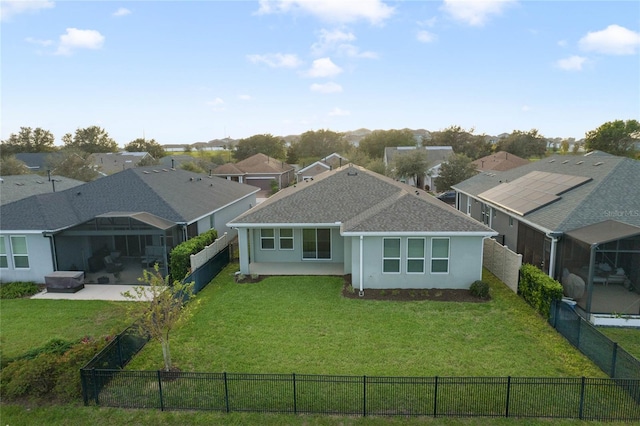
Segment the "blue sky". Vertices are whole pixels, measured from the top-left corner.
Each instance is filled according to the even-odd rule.
[[[309,1],[286,0],[250,1],[46,1],[21,1],[1,1],[1,136],[4,140],[24,126],[50,129],[59,145],[63,135],[94,124],[104,128],[121,146],[143,135],[162,144],[196,142],[226,137],[241,138],[264,132],[283,136],[313,130],[399,129],[403,128],[441,130],[453,125],[492,135],[519,130],[537,129],[546,137],[579,138],[609,120],[640,119],[640,1],[381,1],[375,0]]]

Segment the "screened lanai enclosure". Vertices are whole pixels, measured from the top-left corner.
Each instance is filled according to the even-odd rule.
[[[56,270],[85,271],[85,283],[137,284],[143,269],[153,267],[157,263],[164,276],[168,273],[168,253],[173,246],[183,240],[184,230],[175,224],[148,213],[136,213],[116,212],[101,215],[81,224],[51,235],[55,255]]]
[[[576,309],[590,320],[594,315],[603,314],[640,318],[640,227],[613,220],[608,220],[565,233],[561,245],[561,256],[559,264],[564,295],[576,302]]]

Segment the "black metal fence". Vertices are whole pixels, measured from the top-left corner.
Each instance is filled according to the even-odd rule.
[[[96,370],[81,370],[85,393],[85,403],[103,406],[168,410],[212,410],[226,412],[253,412],[379,416],[487,417],[573,418],[587,420],[640,421],[640,405],[631,395],[640,395],[640,379],[489,377],[384,377],[275,374],[195,373],[147,371]]]
[[[625,378],[640,379],[640,361],[626,351],[606,336],[576,312],[571,305],[556,300],[551,310],[550,324],[573,345],[582,352],[612,378]]]

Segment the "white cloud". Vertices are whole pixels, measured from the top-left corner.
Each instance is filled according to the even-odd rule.
[[[330,50],[334,49],[342,43],[354,41],[356,38],[354,34],[337,29],[330,31],[325,29],[321,29],[319,34],[318,41],[311,46],[312,53],[315,55],[321,55]]]
[[[640,46],[640,33],[628,29],[617,25],[609,25],[606,29],[594,32],[590,32],[579,41],[579,47],[585,51],[593,51],[599,53],[613,55],[633,55]]]
[[[315,78],[330,77],[336,76],[342,72],[341,68],[333,63],[330,58],[321,58],[313,61],[312,67],[306,72],[306,76]]]
[[[429,43],[434,41],[437,39],[437,35],[425,30],[421,30],[417,32],[416,36],[417,40],[423,43]]]
[[[75,28],[66,28],[66,34],[60,35],[60,42],[56,54],[63,55],[71,55],[75,49],[100,49],[104,43],[105,37],[95,30],[83,30]]]
[[[213,111],[219,112],[220,111],[224,111],[225,109],[224,103],[225,104],[224,100],[218,97],[214,99],[214,100],[206,102],[207,105],[213,107]]]
[[[132,13],[129,9],[122,7],[121,7],[112,14],[112,16],[116,17],[120,17],[128,15]]]
[[[253,99],[252,96],[251,96],[247,94],[240,94],[239,96],[238,94],[238,99],[245,101],[248,101]]]
[[[332,82],[327,82],[329,83],[321,84],[315,83],[310,86],[310,90],[314,92],[325,93],[325,94],[332,93],[339,93],[343,91],[342,86],[336,83]]]
[[[55,5],[53,1],[36,1],[14,0],[3,0],[0,4],[0,21],[7,21],[14,16],[24,13],[35,13],[42,9],[53,8]]]
[[[349,44],[344,44],[339,46],[336,50],[337,50],[338,55],[343,56],[354,58],[367,59],[376,59],[380,56],[375,52],[369,51],[362,51],[356,46]]]
[[[523,105],[521,108],[521,109],[523,112],[527,112],[531,111],[531,107],[528,105]]]
[[[587,59],[583,57],[575,55],[564,59],[561,59],[556,62],[556,66],[561,69],[568,71],[578,71],[582,70],[582,68]]]
[[[330,116],[348,116],[351,114],[350,111],[339,109],[341,108],[335,107],[337,108],[333,108],[328,114]]]
[[[270,54],[260,55],[255,54],[251,55],[246,55],[248,60],[254,63],[263,63],[271,67],[276,68],[295,68],[301,65],[302,61],[294,54],[287,54],[278,53],[274,54]]]
[[[366,20],[373,24],[381,24],[394,13],[394,8],[387,5],[379,0],[362,0],[356,1],[334,0],[313,1],[305,0],[259,0],[260,7],[256,14],[287,13],[300,13],[313,15],[322,20],[330,22],[346,23],[361,20]]]
[[[565,40],[559,40],[557,43],[557,44],[559,47],[563,47],[563,48],[568,46],[568,42]]]
[[[472,1],[468,0],[445,0],[442,9],[454,19],[472,26],[483,26],[492,16],[499,15],[511,4],[516,0],[476,0]]]
[[[53,40],[45,40],[37,39],[30,37],[29,37],[24,40],[30,43],[38,45],[45,47],[52,45],[54,43]]]

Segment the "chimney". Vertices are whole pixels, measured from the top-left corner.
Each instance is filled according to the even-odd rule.
[[[55,179],[52,180],[51,178],[50,180],[52,184],[52,188],[53,192],[56,192],[55,187]]]
[[[175,168],[174,162],[176,161],[172,158],[171,161],[171,167],[172,169]]]

